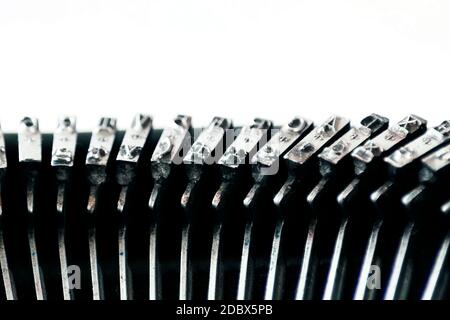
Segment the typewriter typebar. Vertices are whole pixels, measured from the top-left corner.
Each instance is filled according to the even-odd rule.
[[[187,115],[176,115],[166,127],[154,127],[152,116],[138,113],[125,131],[121,129],[124,124],[111,117],[101,117],[91,132],[80,131],[75,116],[65,115],[56,119],[53,132],[41,132],[38,118],[22,117],[15,132],[0,132],[0,300],[388,300],[445,300],[450,298],[450,120],[430,125],[422,117],[413,114],[391,121],[373,112],[356,123],[340,115],[331,115],[316,123],[298,115],[281,124],[258,117],[236,128],[230,118],[216,116],[203,128],[194,126],[196,120]]]

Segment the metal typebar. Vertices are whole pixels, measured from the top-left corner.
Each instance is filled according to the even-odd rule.
[[[351,154],[353,161],[356,177],[337,195],[337,202],[343,213],[343,217],[337,234],[329,272],[327,279],[327,286],[326,288],[328,296],[333,296],[333,290],[340,293],[343,291],[340,288],[346,276],[353,277],[347,274],[346,267],[348,260],[344,251],[355,242],[361,242],[361,238],[354,239],[356,231],[351,229],[359,228],[363,232],[375,223],[369,212],[363,216],[359,211],[362,208],[356,208],[355,203],[359,203],[357,197],[364,198],[368,197],[367,189],[370,189],[370,184],[375,184],[383,178],[385,170],[383,168],[381,159],[396,147],[409,141],[425,129],[423,120],[413,115],[409,115],[397,123],[391,126],[373,138],[353,150]],[[342,294],[334,294],[334,298],[342,298]],[[358,223],[352,226],[352,223],[358,218]],[[350,249],[346,250],[351,253],[356,248]],[[378,232],[376,228],[376,234],[372,235],[376,238]],[[363,255],[368,257],[372,254],[368,253]],[[365,268],[368,271],[366,264]]]
[[[208,298],[210,300],[223,298],[223,254],[225,232],[231,233],[237,233],[242,219],[238,213],[231,217],[231,212],[239,212],[243,203],[238,200],[243,198],[242,187],[247,183],[251,176],[249,160],[257,151],[258,147],[267,142],[268,135],[268,131],[272,126],[271,121],[263,119],[256,118],[250,126],[243,127],[240,131],[238,136],[228,148],[218,162],[220,166],[222,179],[221,185],[215,194],[211,204],[216,216],[216,225],[214,229],[210,264]]]
[[[309,120],[299,117],[295,117],[287,124],[281,127],[279,131],[251,158],[253,181],[253,185],[243,201],[243,205],[247,211],[246,223],[244,231],[240,261],[237,298],[240,299],[251,299],[253,292],[254,275],[252,255],[252,250],[255,240],[255,234],[258,230],[258,221],[268,217],[261,217],[260,209],[257,204],[261,198],[271,199],[273,197],[272,190],[268,188],[271,183],[277,183],[276,179],[284,164],[280,163],[280,159],[288,152],[291,147],[312,130],[313,124]],[[270,221],[270,224],[274,223],[273,228],[275,228],[276,223]]]
[[[409,115],[395,125],[386,130],[386,131],[364,145],[356,149],[352,154],[354,161],[357,185],[361,186],[363,190],[359,190],[360,197],[365,198],[373,192],[377,188],[373,186],[388,178],[387,163],[380,160],[391,152],[395,148],[400,147],[423,133],[426,129],[426,125],[427,121],[415,115]],[[380,214],[375,213],[369,233],[367,243],[361,264],[359,275],[356,284],[356,289],[353,295],[353,300],[361,300],[374,298],[373,290],[367,291],[367,283],[371,266],[375,264],[378,259],[376,252],[379,245],[379,235],[382,228],[385,225],[384,216]],[[347,212],[346,204],[356,200],[355,193],[359,189],[353,187],[351,190],[345,190],[346,196],[342,194],[340,203]],[[372,193],[372,199],[378,199],[378,193]],[[384,188],[378,190],[381,192]]]
[[[19,162],[25,166],[26,176],[26,191],[28,220],[28,241],[30,252],[33,273],[35,292],[37,300],[45,300],[47,296],[46,293],[43,274],[41,268],[36,241],[35,227],[34,223],[36,219],[36,215],[35,206],[36,202],[35,195],[40,165],[42,161],[41,136],[39,129],[39,123],[36,118],[24,117],[21,121],[18,136],[19,158]]]
[[[13,275],[9,267],[8,258],[5,246],[3,234],[4,225],[3,214],[4,216],[1,194],[4,182],[4,177],[6,173],[7,167],[7,163],[5,143],[4,137],[2,132],[0,128],[0,269],[2,276],[4,289],[8,300],[17,300],[17,295]]]
[[[98,199],[100,187],[106,182],[107,176],[107,171],[110,161],[109,161],[116,133],[116,119],[112,118],[101,118],[98,125],[92,133],[87,155],[85,163],[87,171],[87,175],[90,186],[90,190],[87,203],[88,225],[89,256],[90,264],[90,273],[91,279],[93,300],[104,300],[104,293],[102,272],[98,257],[98,252],[96,228],[96,219],[98,204]]]
[[[186,283],[179,286],[188,290],[193,286],[186,281],[192,281],[192,273],[190,261],[192,254],[192,246],[191,242],[195,232],[197,215],[201,213],[197,211],[199,202],[204,202],[204,209],[210,208],[210,203],[204,196],[198,199],[201,188],[201,181],[217,174],[208,170],[214,168],[214,164],[223,151],[226,130],[232,128],[232,124],[230,120],[225,118],[215,117],[206,129],[202,131],[189,150],[183,161],[185,165],[188,180],[186,188],[181,198],[181,205],[186,214],[186,224],[182,232],[184,235],[182,239],[184,241],[181,245],[181,250],[188,250],[188,252],[181,252],[181,256],[184,264],[180,269],[180,280]],[[191,298],[191,292],[180,292],[180,295],[189,299]],[[211,297],[208,291],[206,295],[210,299]],[[210,230],[203,230],[204,233]],[[212,244],[214,246],[214,239]]]
[[[312,297],[313,293],[314,283],[317,275],[313,267],[318,250],[315,238],[317,238],[317,225],[321,223],[322,218],[316,216],[318,212],[324,210],[315,211],[316,203],[320,206],[332,204],[328,199],[334,192],[337,183],[341,183],[342,177],[346,178],[344,173],[340,172],[346,168],[345,164],[351,153],[356,147],[363,143],[372,136],[375,135],[386,126],[387,119],[374,114],[371,114],[361,120],[360,126],[354,127],[347,131],[348,124],[341,120],[339,132],[336,128],[333,130],[340,133],[335,136],[330,136],[327,142],[332,144],[328,146],[322,143],[323,150],[313,154],[318,157],[319,167],[321,176],[311,180],[315,185],[310,192],[306,194],[306,201],[312,212],[312,219],[309,223],[305,244],[303,257],[308,260],[301,260],[301,266],[297,291],[295,296],[299,299],[307,299]],[[324,195],[327,196],[326,200],[320,200]],[[339,244],[335,244],[335,248],[339,248]],[[330,225],[335,224],[331,220]]]
[[[424,156],[443,145],[448,141],[450,134],[450,121],[445,121],[438,126],[429,129],[421,136],[393,153],[384,159],[390,166],[390,168],[394,175],[394,178],[399,176],[400,172],[404,172]],[[412,251],[411,246],[411,238],[414,233],[415,223],[414,217],[408,217],[407,221],[398,246],[389,280],[387,289],[384,295],[384,300],[402,299],[406,298],[408,294],[408,285],[411,274],[411,266],[408,257],[408,253]],[[388,182],[373,195],[373,201],[376,202],[382,198],[399,191],[399,184]],[[405,195],[400,199],[400,203],[410,211],[410,204],[415,197],[416,193],[414,192]],[[411,183],[402,183],[402,189],[411,188]],[[418,179],[411,179],[415,182]],[[393,201],[398,201],[395,197]]]
[[[450,233],[448,233],[444,239],[438,252],[433,265],[431,272],[429,276],[423,293],[421,297],[422,300],[428,300],[441,299],[444,290],[448,280],[448,264],[446,264],[449,256],[450,242]],[[447,210],[444,207],[443,210]]]
[[[66,247],[66,241],[65,237],[66,229],[65,204],[67,189],[70,184],[71,174],[71,169],[74,163],[77,136],[76,127],[76,118],[65,116],[58,119],[58,125],[53,137],[51,165],[55,170],[57,183],[57,197],[56,201],[57,221],[58,247],[63,295],[64,300],[73,300],[73,293],[69,281],[69,274]]]
[[[273,200],[274,204],[279,208],[287,207],[290,201],[294,203],[294,210],[299,207],[298,198],[293,196],[297,190],[310,184],[317,179],[316,175],[311,173],[317,171],[316,168],[318,160],[317,155],[320,154],[325,147],[343,135],[349,128],[350,124],[349,120],[338,116],[332,116],[323,123],[312,131],[287,153],[284,157],[288,164],[289,171],[289,175],[286,181],[275,196]],[[315,268],[312,261],[314,238],[317,221],[316,217],[312,217],[308,223],[307,234],[303,249],[297,286],[295,294],[295,299],[300,300],[311,298],[312,292],[312,279],[311,275]],[[296,211],[295,215],[300,215]],[[275,254],[274,258],[278,257]]]
[[[119,215],[118,219],[119,223],[118,228],[118,242],[119,250],[118,254],[119,268],[119,278],[120,300],[126,300],[132,299],[133,295],[132,274],[128,264],[127,231],[127,203],[129,195],[129,190],[133,187],[132,185],[135,181],[137,173],[137,165],[152,127],[152,117],[142,114],[137,114],[134,118],[131,126],[126,132],[121,144],[116,160],[116,180],[121,188],[119,198],[117,204],[117,211]]]
[[[163,203],[173,188],[170,189],[171,185],[175,179],[183,180],[181,176],[184,172],[180,172],[179,168],[183,160],[182,153],[191,147],[191,117],[184,115],[177,115],[170,126],[164,129],[159,139],[151,158],[151,168],[154,185],[150,196],[149,207],[153,212],[154,219],[153,220],[150,235],[150,256],[149,299],[154,300],[161,299],[161,280],[158,251],[158,227],[159,221],[164,213]],[[189,253],[190,238],[189,223],[182,229],[181,248],[179,298],[182,300],[190,299],[192,295],[192,278]],[[179,230],[172,230],[175,233]]]
[[[300,117],[294,117],[288,124],[283,126],[269,141],[264,147],[255,154],[252,159],[254,184],[252,188],[244,200],[244,206],[249,210],[253,211],[249,218],[252,219],[258,219],[256,209],[253,203],[262,195],[266,193],[270,200],[274,196],[271,191],[268,195],[266,189],[270,179],[272,179],[279,173],[280,165],[284,165],[279,161],[295,144],[313,129],[313,125],[311,121]],[[278,266],[278,262],[273,263],[269,260],[269,267],[265,285],[264,298],[269,299],[277,298],[282,293],[275,287],[279,284],[275,282],[278,277],[279,268],[271,268],[274,264]],[[280,221],[276,221],[274,227],[275,230],[270,258],[271,260],[274,253],[278,253],[277,248],[278,239],[276,238],[278,228],[280,231],[280,236],[283,225]],[[240,273],[245,274],[249,273],[244,267],[249,265],[246,255],[242,255]],[[247,280],[243,279],[245,282],[237,287],[240,288],[248,292],[252,289],[246,289],[244,283],[252,284],[253,280]],[[252,241],[252,235],[243,235],[250,239],[249,247]],[[253,229],[246,229],[249,231]],[[246,223],[252,223],[251,221]]]

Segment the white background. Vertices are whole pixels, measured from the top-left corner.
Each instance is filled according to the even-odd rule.
[[[353,1],[253,0],[204,1],[174,0],[148,1],[128,0],[120,1],[0,0],[0,120],[4,131],[15,131],[20,118],[25,115],[39,116],[43,131],[53,130],[57,116],[64,113],[77,115],[79,129],[89,130],[101,115],[118,116],[120,128],[127,127],[134,112],[141,111],[153,114],[155,127],[161,127],[177,113],[191,114],[196,126],[206,125],[213,115],[231,116],[237,125],[247,123],[255,116],[269,117],[279,124],[285,122],[293,115],[303,115],[319,123],[332,113],[350,116],[356,121],[367,113],[375,111],[396,121],[411,111],[428,119],[432,125],[450,116],[450,1],[413,0]]]

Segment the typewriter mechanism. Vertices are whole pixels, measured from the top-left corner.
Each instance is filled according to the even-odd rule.
[[[450,298],[450,251],[450,120],[432,124],[413,114],[391,121],[377,114],[369,114],[357,124],[342,116],[332,116],[317,123],[295,116],[286,124],[274,124],[268,119],[257,118],[246,126],[234,127],[231,119],[216,117],[204,128],[193,127],[190,116],[178,115],[166,128],[154,128],[151,116],[137,113],[128,130],[120,131],[115,118],[101,118],[92,132],[77,132],[75,116],[63,116],[56,122],[54,133],[40,133],[38,118],[24,117],[18,125],[17,133],[0,133],[0,300],[279,300],[437,300]]]

